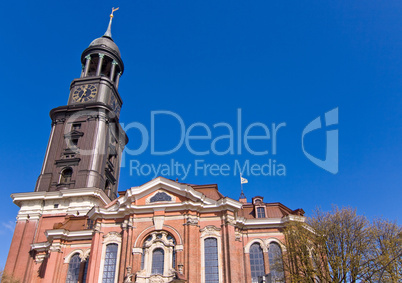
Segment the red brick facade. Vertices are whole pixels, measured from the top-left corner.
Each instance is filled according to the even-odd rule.
[[[66,282],[71,257],[78,253],[81,264],[79,268],[78,282],[83,282],[85,264],[87,264],[86,282],[103,282],[106,247],[110,243],[118,245],[117,251],[114,282],[173,282],[171,281],[198,283],[205,282],[205,266],[204,241],[208,238],[215,238],[217,243],[219,282],[252,282],[249,251],[251,244],[258,243],[263,251],[265,274],[270,273],[268,248],[271,242],[277,243],[284,250],[282,228],[287,221],[302,217],[303,210],[292,211],[279,203],[262,203],[262,197],[252,198],[259,203],[242,203],[220,195],[216,185],[198,186],[175,182],[171,180],[159,177],[141,186],[129,189],[114,201],[107,203],[107,198],[101,190],[83,189],[78,195],[75,189],[64,192],[32,193],[12,194],[14,202],[21,207],[5,271],[24,282]],[[156,248],[164,249],[164,270],[162,274],[152,274],[152,251]],[[256,218],[255,207],[264,207],[266,215],[261,218]],[[72,205],[81,208],[74,214],[66,213],[66,208]],[[86,204],[87,213],[83,213]]]

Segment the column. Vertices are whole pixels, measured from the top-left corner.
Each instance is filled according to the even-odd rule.
[[[99,57],[97,69],[96,74],[96,76],[100,76],[103,62],[104,54],[100,53],[99,52]]]
[[[87,273],[87,277],[86,282],[97,282],[98,280],[100,265],[100,261],[102,250],[101,227],[101,223],[97,222],[95,225],[94,233],[91,244],[91,249],[88,266]]]
[[[88,55],[84,58],[86,58],[86,61],[83,73],[81,77],[86,77],[88,74],[90,64],[91,58],[91,57],[92,56]]]
[[[199,283],[201,278],[200,277],[200,257],[201,259],[200,252],[200,235],[198,222],[198,218],[188,218],[187,222],[185,225],[185,241],[184,245],[185,249],[186,257],[184,264],[184,270],[185,276],[188,282],[195,283]]]
[[[119,80],[121,76],[122,73],[120,71],[118,75],[117,75],[115,84],[116,90],[118,88],[119,84]]]
[[[129,237],[128,232],[129,230],[128,219],[125,219],[121,226],[122,226],[122,241],[120,259],[120,265],[115,268],[120,270],[118,270],[119,277],[118,282],[124,282],[125,276],[127,275],[126,273],[126,269],[130,264],[128,261],[127,251],[131,250],[130,249],[129,244]]]
[[[113,80],[115,73],[116,65],[118,65],[118,63],[114,60],[113,59],[112,66],[110,76],[110,80],[114,81]]]

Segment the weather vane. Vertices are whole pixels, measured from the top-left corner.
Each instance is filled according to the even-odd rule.
[[[113,6],[112,11],[110,15],[110,18],[113,18],[113,13],[118,10],[119,10],[119,7],[115,8]]]
[[[112,11],[110,15],[110,19],[109,24],[107,30],[104,35],[105,36],[112,38],[110,37],[112,37],[111,32],[111,26],[113,17],[114,15],[112,14],[120,8],[116,7],[118,8],[115,8],[113,6]]]

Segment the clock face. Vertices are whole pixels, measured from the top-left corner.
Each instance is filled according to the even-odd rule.
[[[111,95],[110,103],[110,107],[111,106],[113,110],[116,115],[119,113],[120,109],[119,103],[117,101],[114,95]]]
[[[85,85],[77,87],[72,96],[74,101],[77,102],[86,102],[90,101],[95,97],[97,90],[95,86],[90,84],[89,85]]]

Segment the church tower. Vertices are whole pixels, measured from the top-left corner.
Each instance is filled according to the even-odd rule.
[[[89,46],[83,52],[81,57],[82,69],[80,78],[74,79],[70,86],[70,93],[67,105],[52,109],[50,115],[52,122],[51,132],[42,169],[35,188],[35,192],[48,191],[46,192],[80,188],[101,188],[111,200],[117,198],[117,191],[121,154],[128,139],[118,122],[122,101],[118,91],[120,77],[123,73],[124,67],[119,50],[111,36],[112,13],[107,31],[103,36],[92,41]]]
[[[42,282],[54,282],[58,277],[59,268],[47,262],[57,262],[67,239],[72,238],[59,226],[74,218],[83,223],[74,229],[82,230],[77,237],[74,233],[73,238],[84,239],[92,236],[93,221],[87,217],[88,211],[94,207],[105,206],[118,197],[117,193],[121,156],[128,139],[119,122],[120,109],[123,103],[118,91],[119,81],[124,71],[124,67],[120,52],[111,35],[111,27],[114,9],[110,17],[109,25],[106,32],[103,36],[92,41],[82,54],[81,58],[82,68],[80,77],[72,80],[67,105],[51,109],[50,116],[52,121],[50,136],[42,168],[36,184],[34,192],[16,193],[11,195],[13,202],[20,207],[4,273],[23,282],[32,282],[33,278],[41,278]],[[55,236],[48,231],[56,231]],[[45,254],[40,254],[46,250]]]

